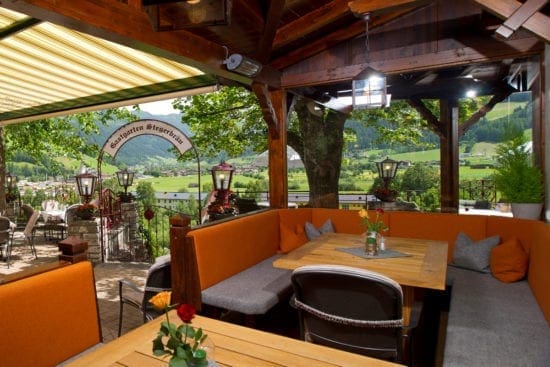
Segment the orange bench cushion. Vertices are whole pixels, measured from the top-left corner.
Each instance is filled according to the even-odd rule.
[[[388,235],[395,237],[405,237],[446,241],[448,242],[448,263],[452,260],[455,241],[459,232],[465,232],[473,241],[478,241],[486,237],[486,216],[433,213],[399,212],[395,211],[390,213],[389,228]]]
[[[279,252],[283,253],[287,253],[304,244],[308,241],[305,232],[305,223],[311,221],[311,216],[312,210],[308,208],[302,208],[298,209],[278,209],[280,225],[280,243]]]
[[[532,227],[537,221],[516,218],[512,218],[497,216],[487,216],[487,228],[486,233],[487,237],[497,235],[501,237],[502,242],[514,237],[518,239],[526,253],[529,254],[532,241],[533,241],[533,232]]]
[[[200,228],[195,231],[190,231],[187,235],[192,237],[195,243],[196,257],[201,291],[248,268],[277,253],[280,241],[279,228],[279,215],[276,210],[263,212]]]
[[[550,225],[542,222],[537,222],[533,227],[533,241],[531,249],[528,273],[528,281],[535,297],[545,316],[546,320],[550,323],[550,273],[549,269],[550,253]]]
[[[94,277],[91,263],[86,261],[63,267],[16,281],[0,286],[0,312],[3,337],[0,346],[0,359],[2,366],[53,366],[101,342],[101,335],[96,298]]]
[[[496,246],[491,250],[490,263],[491,272],[493,276],[503,282],[508,283],[514,282],[524,278],[526,274],[528,265],[528,256],[520,242],[515,236],[504,241],[500,244]]]
[[[358,214],[358,210],[343,210],[337,209],[315,208],[312,213],[312,223],[317,227],[319,227],[325,223],[329,218],[332,222],[335,232],[340,233],[360,234],[365,232],[365,228],[361,225],[361,219]],[[384,213],[381,218],[386,224],[387,222],[388,214]],[[374,211],[369,211],[369,214],[373,219],[377,212]]]

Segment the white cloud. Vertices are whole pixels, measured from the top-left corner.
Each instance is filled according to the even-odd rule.
[[[168,100],[154,102],[144,103],[140,104],[140,109],[155,115],[166,115],[175,113],[179,113],[179,111],[173,109],[172,104],[172,99]]]

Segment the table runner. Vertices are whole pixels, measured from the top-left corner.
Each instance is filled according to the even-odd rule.
[[[379,250],[377,255],[373,256],[371,255],[367,255],[365,251],[364,246],[360,247],[355,247],[337,248],[337,250],[345,252],[362,258],[369,259],[395,258],[396,257],[407,257],[411,255],[394,250],[388,249],[383,250]]]

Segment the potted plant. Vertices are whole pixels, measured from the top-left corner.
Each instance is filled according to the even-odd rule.
[[[502,195],[505,200],[511,204],[514,217],[533,219],[540,219],[544,189],[542,170],[533,164],[532,155],[530,151],[526,146],[527,141],[523,134],[516,134],[508,140],[498,145],[496,151],[497,155],[496,166],[494,174],[494,180],[496,188]]]

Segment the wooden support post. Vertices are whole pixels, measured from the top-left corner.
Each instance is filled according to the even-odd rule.
[[[200,288],[197,295],[196,289],[198,289],[199,280],[197,276],[194,248],[192,240],[187,238],[187,233],[191,230],[190,225],[191,220],[190,217],[178,214],[170,218],[170,242],[171,264],[172,298],[172,303],[187,303],[192,305],[199,311],[201,306],[200,297]]]
[[[269,200],[271,208],[286,208],[288,204],[287,160],[287,117],[286,92],[280,88],[269,92],[269,97],[271,101],[278,125],[268,124],[269,133],[268,135],[269,165]]]
[[[458,213],[458,199],[459,195],[458,188],[459,175],[458,144],[458,100],[454,99],[452,100],[440,100],[440,122],[441,130],[443,134],[440,139],[440,153],[441,175],[441,211],[448,213]]]

